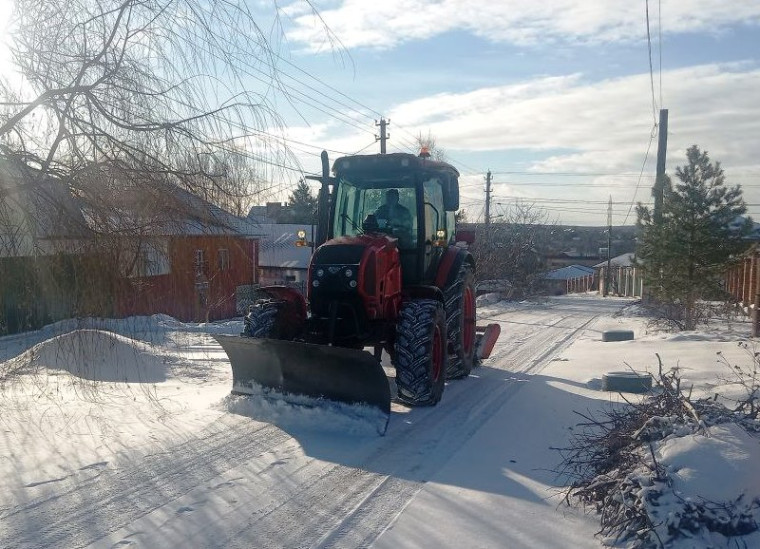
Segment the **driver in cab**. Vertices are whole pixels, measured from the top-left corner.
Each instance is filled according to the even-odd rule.
[[[401,230],[401,231],[411,233],[412,225],[412,217],[408,209],[399,203],[399,193],[397,189],[390,189],[386,192],[385,199],[385,203],[378,208],[375,213],[379,225]]]

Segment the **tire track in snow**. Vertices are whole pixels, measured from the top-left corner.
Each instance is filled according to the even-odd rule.
[[[557,319],[556,311],[550,310],[528,316],[530,322],[510,324],[510,312],[499,315],[508,327],[494,357],[495,366],[476,369],[470,379],[449,383],[442,402],[435,408],[417,408],[406,414],[394,414],[388,435],[377,443],[344,457],[332,456],[332,463],[311,455],[299,461],[287,480],[293,480],[285,489],[270,478],[262,478],[255,500],[240,501],[236,511],[244,517],[238,527],[229,531],[230,522],[220,524],[221,536],[191,539],[200,547],[259,547],[268,546],[352,548],[368,545],[390,526],[431,476],[479,429],[480,425],[522,387],[522,383],[505,379],[504,373],[534,373],[595,319],[571,315]],[[218,477],[222,473],[255,461],[258,455],[295,444],[288,434],[273,426],[262,426],[243,421],[167,449],[165,453],[144,457],[144,461],[118,470],[102,470],[100,478],[64,480],[67,490],[11,508],[1,514],[0,545],[4,547],[80,546],[95,542]]]
[[[117,469],[102,471],[100,477],[84,483],[72,480],[65,491],[12,507],[1,515],[0,546],[8,548],[43,547],[71,547],[84,546],[148,513],[152,510],[231,469],[259,454],[291,440],[287,434],[272,426],[256,426],[249,422],[240,422],[233,426],[220,425],[213,431],[153,454],[142,456],[131,465]]]
[[[479,377],[449,384],[443,400],[436,408],[412,410],[413,427],[399,431],[399,426],[392,423],[384,445],[357,465],[337,465],[290,501],[253,520],[215,547],[265,547],[270,546],[340,548],[366,547],[388,528],[434,473],[476,432],[480,425],[517,392],[523,384],[514,381],[504,384],[502,369],[484,368],[475,372]],[[506,354],[509,359],[522,364],[521,373],[538,372],[546,363],[546,358],[560,351],[595,320],[596,316],[586,319],[567,316],[559,319],[551,317],[553,331],[533,326],[527,330],[532,342]],[[467,411],[467,418],[462,418],[462,411]],[[449,398],[452,405],[445,406]]]

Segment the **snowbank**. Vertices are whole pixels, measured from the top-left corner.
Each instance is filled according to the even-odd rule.
[[[111,332],[93,329],[77,329],[59,336],[54,337],[36,345],[21,355],[4,364],[3,370],[7,372],[28,373],[43,373],[47,370],[66,371],[76,377],[91,381],[137,383],[155,383],[165,381],[167,372],[167,364],[176,359],[156,352],[148,345]]]

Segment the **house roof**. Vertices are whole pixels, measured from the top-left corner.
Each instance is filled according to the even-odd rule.
[[[611,266],[620,267],[628,267],[633,266],[634,253],[627,253],[615,257],[610,259]],[[594,268],[597,269],[608,266],[606,261],[594,265]]]
[[[55,178],[43,174],[7,157],[0,157],[0,255],[31,255],[43,240],[49,244],[56,240],[70,240],[86,238],[90,235],[84,218],[67,184]]]
[[[312,235],[316,232],[316,227],[308,225],[296,224],[262,224],[258,228],[262,234],[260,238],[259,255],[259,266],[264,267],[303,269],[308,268],[312,252],[311,247],[299,247],[295,245],[298,230],[306,230],[308,239],[313,239]]]
[[[76,182],[81,191],[80,205],[91,228],[96,231],[115,232],[160,236],[241,235],[254,237],[260,235],[257,225],[246,218],[237,216],[182,188],[170,183],[145,181],[137,183],[128,180],[124,183],[114,182],[117,178],[110,178],[107,171],[91,173],[89,178]]]
[[[544,276],[545,279],[556,280],[567,280],[587,276],[594,273],[594,269],[593,268],[575,264],[550,271]]]

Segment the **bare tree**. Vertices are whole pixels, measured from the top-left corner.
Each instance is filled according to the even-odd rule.
[[[258,27],[245,2],[178,0],[16,0],[12,24],[12,61],[17,73],[14,81],[7,76],[0,81],[0,145],[4,154],[17,156],[43,173],[71,177],[91,162],[124,164],[135,170],[173,180],[193,190],[204,177],[211,186],[219,182],[203,157],[242,150],[234,144],[244,143],[248,150],[247,158],[264,161],[266,152],[276,157],[285,153],[274,148],[266,130],[279,122],[270,104],[270,87],[277,85],[275,54],[265,32]],[[260,93],[251,84],[255,77],[269,83]]]
[[[39,232],[32,227],[47,224],[47,212],[60,209],[61,186],[77,205],[76,212],[64,208],[71,223],[88,232],[88,245],[101,257],[100,267],[113,271],[135,261],[156,222],[166,224],[194,214],[184,201],[171,201],[172,188],[186,191],[243,214],[261,188],[261,182],[291,158],[281,139],[272,137],[281,123],[273,107],[275,95],[284,90],[278,79],[278,31],[260,27],[246,0],[15,0],[9,34],[11,70],[0,76],[0,221],[5,244],[13,235],[19,218],[30,223],[31,254],[40,254]],[[276,21],[277,2],[271,4]]]
[[[478,266],[477,276],[479,281],[488,280],[507,280],[517,294],[524,295],[532,293],[539,289],[545,267],[543,257],[551,238],[552,223],[547,212],[530,203],[516,202],[498,218],[499,222],[491,223],[489,228],[479,224],[476,234],[474,253]]]

